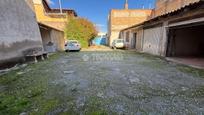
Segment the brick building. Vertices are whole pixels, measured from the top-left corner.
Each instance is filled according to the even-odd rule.
[[[125,8],[123,9],[112,9],[109,14],[108,21],[108,36],[109,46],[111,46],[114,39],[118,39],[119,38],[119,34],[122,29],[129,27],[133,25],[138,24],[147,20],[151,14],[152,10],[136,9],[128,9],[128,5],[126,1]],[[130,39],[129,41],[131,41]]]
[[[204,53],[203,49],[204,49],[203,31],[204,27],[204,0],[158,0],[156,4],[157,4],[150,18],[146,21],[142,23],[126,28],[121,31],[121,34],[127,34],[128,31],[130,35],[133,34],[137,42],[136,51],[143,52],[164,57],[168,57],[168,59],[172,59],[176,60],[181,63],[186,63],[195,66],[200,66],[204,67],[204,60],[203,62]],[[122,36],[123,39],[126,39],[126,36]]]

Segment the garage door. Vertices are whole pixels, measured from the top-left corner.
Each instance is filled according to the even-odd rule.
[[[144,32],[144,45],[143,50],[144,52],[156,55],[159,55],[160,39],[162,36],[162,27],[154,27],[156,28],[145,29]]]

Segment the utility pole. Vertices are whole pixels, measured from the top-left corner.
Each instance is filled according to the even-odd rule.
[[[126,0],[125,5],[125,9],[128,9],[128,0]]]
[[[62,14],[63,12],[62,11],[62,7],[61,0],[59,0],[60,13]]]

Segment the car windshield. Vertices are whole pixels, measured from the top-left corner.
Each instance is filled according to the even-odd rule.
[[[77,44],[79,42],[75,41],[70,41],[67,43],[73,44]]]
[[[117,43],[123,43],[123,39],[119,40],[117,40]]]

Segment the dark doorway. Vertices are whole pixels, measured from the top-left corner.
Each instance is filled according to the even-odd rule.
[[[186,26],[182,27],[182,26],[169,29],[168,40],[168,44],[166,56],[181,62],[184,62],[189,65],[197,65],[202,63],[201,67],[202,65],[204,68],[204,61],[203,63],[204,55],[204,25],[200,25],[194,25]]]
[[[169,32],[167,56],[170,57],[187,57],[185,56],[192,57],[203,57],[204,55],[204,34],[203,29],[204,31],[204,25],[199,25],[201,26],[196,26],[180,28],[170,28]]]
[[[133,33],[132,45],[132,49],[136,49],[137,39],[137,33]]]

